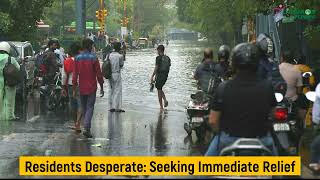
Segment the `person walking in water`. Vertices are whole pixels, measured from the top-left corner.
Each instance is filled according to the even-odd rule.
[[[168,106],[168,102],[166,98],[166,96],[162,89],[165,84],[167,80],[170,69],[171,63],[171,59],[167,56],[164,54],[165,48],[163,45],[159,45],[157,49],[158,53],[159,56],[156,59],[156,63],[155,68],[151,77],[151,83],[155,82],[155,87],[157,88],[158,92],[158,97],[160,106],[160,110],[162,111],[165,109],[163,108]]]
[[[75,59],[75,64],[73,74],[73,82],[72,80],[73,88],[73,97],[76,98],[77,96],[77,91],[78,83],[79,81],[80,97],[81,104],[82,110],[82,116],[84,119],[84,129],[83,135],[88,138],[92,138],[92,135],[90,131],[91,127],[91,122],[93,115],[96,98],[97,84],[97,79],[101,89],[100,93],[102,98],[104,96],[103,83],[104,83],[99,61],[96,55],[92,52],[94,44],[93,40],[88,39],[84,39],[82,42],[83,53],[82,51]]]
[[[77,93],[76,91],[77,98],[73,97],[73,89],[72,76],[74,69],[75,62],[75,58],[81,51],[81,46],[80,42],[74,42],[70,47],[69,57],[67,57],[64,61],[64,66],[62,70],[62,79],[63,91],[63,95],[69,98],[69,102],[70,104],[72,117],[74,120],[74,127],[75,131],[80,133],[81,131],[80,125],[82,117],[82,115],[80,99],[78,87],[77,88]]]
[[[121,53],[120,55],[121,47],[121,43],[117,41],[114,45],[114,50],[116,51],[112,52],[108,57],[107,55],[107,60],[109,60],[111,65],[111,69],[112,75],[110,80],[110,95],[109,99],[110,111],[113,112],[126,112],[122,109],[122,86],[121,69],[123,68],[124,64],[124,57]]]

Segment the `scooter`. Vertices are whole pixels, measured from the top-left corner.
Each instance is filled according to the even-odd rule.
[[[211,131],[209,124],[208,125],[209,113],[209,98],[207,94],[202,91],[198,91],[197,93],[191,95],[191,99],[187,108],[186,108],[188,116],[188,122],[184,124],[184,128],[190,137],[191,136],[193,129],[196,133],[196,135],[199,140],[204,140],[206,133],[204,133],[208,130]]]

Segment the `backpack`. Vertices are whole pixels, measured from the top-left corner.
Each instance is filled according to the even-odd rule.
[[[171,61],[169,57],[165,55],[163,55],[162,58],[161,63],[159,68],[159,72],[162,73],[168,73],[170,71]]]
[[[110,59],[110,55],[108,55],[107,58],[103,63],[102,68],[102,72],[103,76],[107,79],[111,79],[112,74],[111,63],[109,57]]]
[[[3,70],[3,74],[5,82],[5,86],[6,85],[10,87],[13,87],[17,85],[21,82],[20,70],[15,65],[11,63],[11,58],[9,55],[8,60],[8,61],[5,66]]]
[[[287,84],[283,77],[282,76],[279,69],[279,65],[278,64],[274,62],[270,62],[270,64],[261,63],[265,68],[268,71],[267,76],[267,80],[271,81],[273,87],[276,93],[277,92],[282,94],[286,94],[287,88]]]
[[[215,68],[216,68],[216,64],[210,64],[209,68],[207,69],[207,73],[199,80],[201,81],[200,83],[201,89],[205,92],[210,95],[214,94],[214,93],[216,89],[222,81],[222,80]]]
[[[64,64],[64,69],[67,74],[69,74],[73,72],[74,67],[75,63],[73,57],[69,57],[65,59]]]

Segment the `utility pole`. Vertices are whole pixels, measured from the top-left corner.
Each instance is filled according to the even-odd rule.
[[[76,6],[76,19],[77,17],[76,26],[76,32],[78,35],[82,35],[85,36],[86,30],[86,5],[85,0],[75,0]]]
[[[61,15],[62,13],[62,33],[59,33],[63,35],[65,30],[65,26],[64,15],[64,0],[61,0],[62,11]]]

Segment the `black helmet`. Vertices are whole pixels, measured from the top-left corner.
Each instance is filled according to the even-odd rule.
[[[262,55],[273,56],[274,50],[274,44],[271,38],[271,37],[266,34],[262,33],[261,35],[260,33],[256,41],[257,46],[259,49]]]
[[[54,38],[50,40],[49,39],[48,46],[49,48],[52,44],[56,43],[59,47],[59,40],[55,38]]]
[[[228,60],[230,55],[230,50],[229,46],[225,45],[224,45],[220,46],[220,47],[218,51],[218,59],[225,58],[223,59]]]
[[[232,64],[235,68],[240,69],[254,70],[254,72],[257,68],[259,63],[258,54],[258,49],[256,45],[249,43],[240,43],[242,44],[238,44],[232,51],[232,55],[231,60],[232,58]]]

